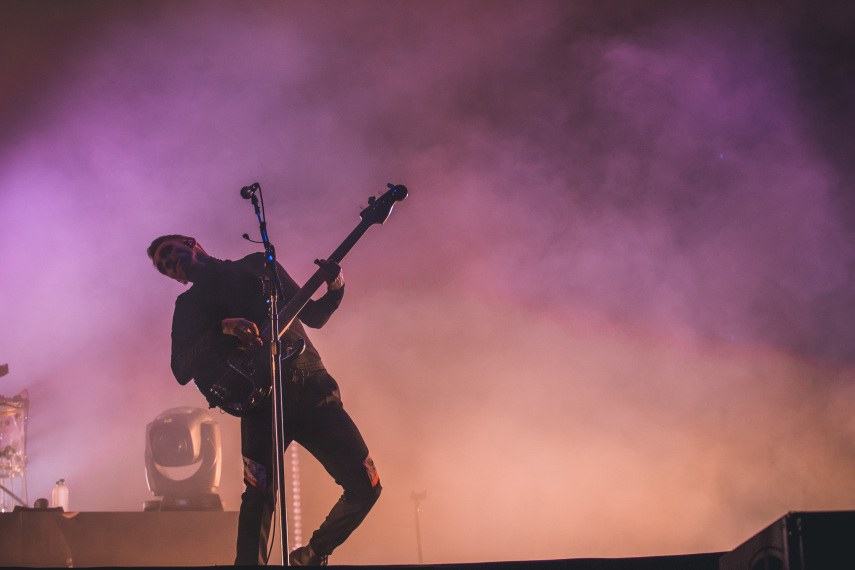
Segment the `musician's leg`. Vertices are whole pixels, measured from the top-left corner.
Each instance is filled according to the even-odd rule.
[[[378,475],[365,443],[357,427],[342,406],[336,385],[330,392],[335,394],[333,398],[326,398],[322,404],[309,410],[303,409],[300,414],[299,431],[295,433],[295,440],[316,457],[337,483],[343,487],[343,494],[318,530],[314,532],[309,542],[310,547],[320,556],[328,555],[348,538],[364,519],[380,495],[381,487]],[[324,372],[320,372],[322,384],[334,386],[336,382]]]
[[[245,490],[241,497],[235,565],[266,565],[268,558],[268,542],[273,506],[266,492],[259,489],[247,482]]]
[[[266,565],[268,560],[268,540],[274,506],[274,488],[275,478],[272,466],[272,449],[271,410],[269,405],[263,405],[241,418],[241,444],[244,466],[244,475],[245,491],[242,493],[238,528],[236,565]]]

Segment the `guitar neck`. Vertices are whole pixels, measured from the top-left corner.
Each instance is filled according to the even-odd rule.
[[[325,273],[322,269],[318,269],[293,297],[279,313],[280,338],[288,329],[306,304],[325,281]],[[373,223],[363,220],[357,226],[327,259],[340,263]]]

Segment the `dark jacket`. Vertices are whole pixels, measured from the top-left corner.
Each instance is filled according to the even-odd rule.
[[[177,298],[173,317],[171,366],[174,376],[181,385],[186,384],[215,365],[215,361],[237,348],[239,342],[235,336],[222,334],[221,321],[226,318],[245,318],[255,322],[260,331],[267,322],[268,311],[261,278],[266,274],[264,253],[255,253],[236,261],[226,261],[210,258],[203,272],[193,283],[191,287]],[[299,339],[306,340],[306,350],[288,365],[292,368],[322,368],[320,356],[306,334],[303,324],[313,328],[321,328],[341,303],[344,288],[327,293],[317,300],[310,300],[281,339],[285,345]],[[282,267],[277,266],[283,289],[284,303],[291,299],[300,288]],[[280,311],[285,305],[280,303]]]

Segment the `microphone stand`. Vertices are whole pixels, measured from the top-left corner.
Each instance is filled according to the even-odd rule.
[[[270,277],[264,281],[265,293],[268,297],[270,332],[270,370],[273,404],[273,453],[275,473],[275,490],[274,503],[278,495],[278,506],[277,513],[281,538],[281,554],[283,567],[288,565],[288,547],[287,514],[285,500],[285,473],[281,447],[284,440],[284,420],[282,406],[281,382],[282,374],[280,363],[281,343],[279,332],[279,324],[278,301],[282,288],[277,269],[275,250],[268,238],[266,220],[263,214],[263,196],[261,208],[256,193],[261,193],[259,184],[255,183],[241,189],[241,196],[250,199],[259,222],[260,233],[265,250],[266,264]]]
[[[414,501],[415,513],[415,523],[417,544],[418,560],[418,564],[423,564],[422,547],[420,531],[419,510],[420,502],[426,498],[427,491],[417,494],[414,490],[409,497]]]

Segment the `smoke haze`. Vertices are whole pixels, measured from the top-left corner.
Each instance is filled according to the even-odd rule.
[[[855,201],[853,21],[844,2],[524,2],[307,2],[14,2],[0,2],[0,272],[0,363],[10,363],[0,394],[30,391],[29,502],[46,495],[61,476],[70,484],[72,511],[137,511],[148,498],[143,461],[145,425],[168,407],[206,405],[196,389],[177,386],[169,369],[169,334],[174,299],[184,288],[154,272],[143,250],[161,233],[191,234],[216,257],[235,259],[257,250],[240,235],[258,236],[255,214],[238,190],[257,180],[263,189],[270,234],[281,262],[302,283],[358,223],[360,210],[390,182],[411,189],[384,225],[371,229],[342,264],[348,288],[341,308],[323,329],[310,332],[376,460],[385,491],[372,514],[334,557],[335,564],[416,563],[414,492],[428,491],[419,513],[425,563],[659,555],[729,550],[790,510],[855,509],[855,339],[850,322],[855,304]],[[303,453],[303,528],[315,528],[339,494],[327,474]],[[220,413],[225,462],[220,492],[229,510],[237,509],[242,488],[238,421]]]

